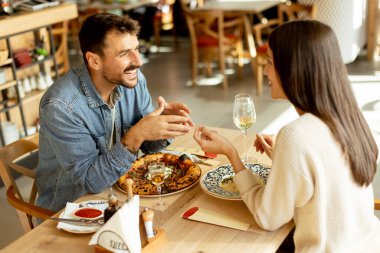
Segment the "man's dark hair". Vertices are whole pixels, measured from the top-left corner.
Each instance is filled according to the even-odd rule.
[[[139,33],[140,29],[138,22],[134,20],[127,16],[119,16],[114,14],[108,13],[100,13],[91,16],[86,19],[83,24],[79,33],[79,37],[80,45],[84,60],[86,64],[88,64],[85,56],[88,51],[95,53],[101,56],[105,56],[103,50],[106,46],[106,38],[107,34],[111,32],[126,33],[136,35]]]

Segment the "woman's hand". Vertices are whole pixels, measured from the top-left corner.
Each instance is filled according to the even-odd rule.
[[[257,149],[255,150],[261,152],[259,153],[263,153],[265,152],[268,156],[268,157],[272,159],[272,153],[275,145],[276,135],[268,135],[262,134],[264,135],[258,134],[256,134],[256,138],[254,142],[254,147]]]
[[[227,155],[227,156],[232,153],[235,149],[230,141],[218,134],[214,131],[207,128],[203,126],[200,126],[196,128],[196,129],[193,136],[197,143],[199,144],[203,151],[211,153]]]
[[[216,133],[215,131],[210,130],[203,126],[199,126],[195,131],[193,136],[202,149],[203,151],[218,154],[222,154],[227,156],[231,163],[234,171],[237,173],[245,169],[245,167],[241,160],[237,151],[230,141]]]

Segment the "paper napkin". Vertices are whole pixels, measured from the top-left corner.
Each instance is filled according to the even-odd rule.
[[[113,252],[128,252],[132,253],[141,252],[141,244],[139,226],[139,196],[135,195],[133,199],[124,204],[111,218],[106,224],[93,235],[88,245],[99,245]]]

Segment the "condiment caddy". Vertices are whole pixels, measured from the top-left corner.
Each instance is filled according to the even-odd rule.
[[[164,230],[160,229],[155,229],[153,226],[154,214],[153,210],[146,208],[140,213],[139,220],[139,226],[141,246],[144,253],[150,252],[154,252],[161,244],[165,242],[166,236]],[[111,217],[106,217],[106,216],[113,215],[120,209],[118,205],[119,202],[116,197],[111,190],[109,197],[108,195],[109,207],[107,212],[107,208],[104,213],[105,217],[105,223]],[[128,178],[127,182],[127,202],[133,200],[133,195],[132,188],[133,180]],[[108,253],[112,251],[110,251],[99,245],[95,245],[95,253]]]

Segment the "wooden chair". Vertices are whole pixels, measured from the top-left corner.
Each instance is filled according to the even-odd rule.
[[[380,199],[375,199],[374,208],[376,210],[380,211]]]
[[[263,76],[263,70],[267,62],[266,59],[266,53],[268,48],[268,44],[263,38],[263,33],[268,34],[277,26],[287,21],[298,19],[315,19],[316,17],[317,8],[315,4],[310,5],[306,5],[297,3],[286,2],[286,3],[278,5],[278,18],[268,20],[264,18],[261,22],[253,26],[253,33],[255,37],[257,46],[256,49],[257,53],[256,60],[256,70],[257,92],[258,96],[262,96]]]
[[[38,154],[38,134],[18,140],[8,145],[0,148],[0,174],[5,186],[7,190],[7,200],[17,211],[21,223],[25,232],[25,233],[34,228],[32,217],[36,217],[44,220],[53,215],[56,212],[35,206],[35,202],[37,194],[36,184],[34,180],[35,176],[34,166],[36,166],[36,161]],[[23,197],[13,175],[15,172],[32,179],[33,179],[33,183],[28,201]]]
[[[55,57],[58,65],[58,69],[59,75],[62,75],[69,71],[69,67],[70,69],[68,50],[68,21],[64,21],[64,22],[54,25],[52,31],[54,39],[54,44],[56,48],[55,53]]]
[[[161,36],[160,34],[161,30],[171,30],[176,45],[178,45],[178,41],[177,39],[175,26],[173,12],[173,8],[175,1],[176,0],[163,0],[163,4],[159,6],[159,10],[156,13],[153,20],[154,38],[155,43],[157,47],[160,47],[161,43]]]
[[[239,76],[241,76],[243,64],[243,28],[244,22],[242,17],[216,10],[190,10],[189,8],[183,7],[190,36],[191,44],[191,57],[192,81],[194,86],[198,83],[197,79],[198,73],[198,66],[199,62],[203,62],[206,67],[206,73],[208,76],[212,76],[212,70],[211,63],[217,61],[219,64],[220,71],[223,76],[223,87],[227,89],[228,85],[225,60],[227,55],[234,57],[238,62],[238,70]]]

